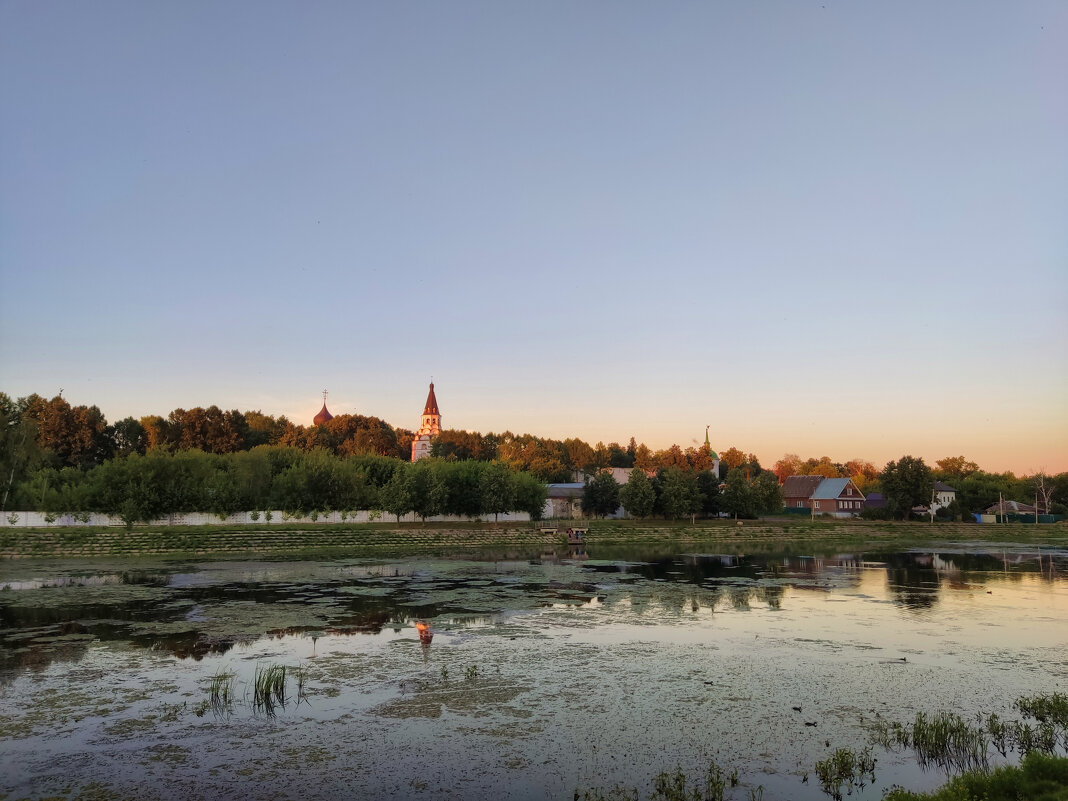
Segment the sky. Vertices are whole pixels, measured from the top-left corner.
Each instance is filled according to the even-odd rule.
[[[331,412],[373,415],[414,430],[433,377],[445,427],[684,447],[709,439],[718,451],[735,445],[769,465],[786,453],[885,462],[908,453],[932,461],[961,453],[990,471],[1068,471],[1068,5],[1061,0],[654,2],[144,2],[0,0],[0,390],[16,398],[35,392],[101,408],[109,421],[208,405],[278,414],[308,425],[328,388]]]

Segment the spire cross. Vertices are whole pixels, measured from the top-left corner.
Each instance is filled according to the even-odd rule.
[[[326,404],[327,394],[328,396],[328,392],[325,388],[322,392],[324,402],[324,406]]]

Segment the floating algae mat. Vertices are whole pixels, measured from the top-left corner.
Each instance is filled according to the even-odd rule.
[[[557,798],[624,785],[648,796],[656,773],[680,767],[691,776],[703,775],[711,759],[738,777],[727,798],[826,799],[814,768],[841,749],[873,747],[875,781],[851,788],[854,799],[878,799],[892,783],[925,790],[943,783],[944,773],[921,767],[913,752],[874,744],[887,725],[946,710],[969,720],[992,711],[1011,719],[1017,697],[1062,691],[1068,686],[1068,553],[1001,544],[994,548],[808,555],[663,553],[536,554],[515,560],[448,559],[189,562],[0,562],[0,798]],[[414,623],[429,621],[434,640],[421,644]]]

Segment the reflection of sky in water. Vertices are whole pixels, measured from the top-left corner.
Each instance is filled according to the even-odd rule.
[[[851,573],[848,586],[784,586],[772,605],[761,599],[761,587],[722,587],[720,593],[697,589],[643,593],[632,587],[620,591],[616,600],[610,592],[606,601],[583,605],[585,638],[594,643],[624,642],[634,637],[672,642],[698,642],[746,635],[807,641],[835,649],[879,649],[871,658],[949,659],[965,648],[996,645],[1004,649],[1064,645],[1063,623],[1068,619],[1068,582],[1051,583],[1035,574],[1024,574],[1007,583],[992,575],[986,581],[938,591],[937,602],[920,608],[903,604],[888,582],[885,569],[867,566]],[[647,622],[657,623],[656,633],[650,633]],[[732,594],[741,595],[747,603],[740,603]]]
[[[802,786],[799,776],[833,747],[864,744],[867,728],[879,719],[910,720],[917,711],[1009,712],[1017,695],[1063,689],[1068,676],[1064,623],[1068,618],[1068,559],[1057,553],[1040,564],[1031,554],[999,558],[945,552],[817,557],[663,557],[622,561],[513,560],[492,562],[441,560],[181,564],[131,570],[102,565],[99,586],[59,565],[1,565],[0,583],[30,582],[0,593],[0,635],[5,653],[19,659],[1,672],[0,745],[12,764],[0,791],[45,795],[76,777],[125,788],[160,787],[162,797],[414,797],[527,798],[570,797],[576,788],[646,783],[661,767],[698,771],[707,754],[741,769],[744,783],[765,785],[767,799],[823,799],[814,781]],[[308,672],[309,699],[267,720],[240,703],[224,718],[193,713],[212,674],[231,670],[241,694],[261,664],[303,665]],[[879,798],[891,780],[919,789],[940,783],[939,776],[918,774],[908,755],[880,755],[880,786],[856,798]],[[412,622],[430,618],[436,631],[431,646],[420,646]],[[155,762],[139,756],[153,747],[175,757]],[[165,704],[184,710],[164,721]]]

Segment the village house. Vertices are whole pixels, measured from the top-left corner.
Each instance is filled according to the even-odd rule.
[[[551,483],[547,485],[547,496],[542,516],[546,519],[560,518],[567,519],[576,519],[582,517],[582,500],[586,484],[577,482],[568,482],[566,483]]]
[[[912,511],[917,514],[934,515],[940,510],[946,508],[956,500],[956,490],[949,485],[941,481],[936,480],[932,486],[931,504],[915,506]]]
[[[941,481],[935,481],[932,493],[932,511],[936,512],[940,509],[946,508],[956,500],[956,490],[949,485]]]
[[[988,515],[1036,515],[1036,506],[1011,500],[1002,500],[988,507],[983,514]]]
[[[788,476],[783,486],[784,506],[789,509],[803,508],[808,509],[814,514],[826,514],[841,518],[857,516],[864,507],[865,496],[850,478],[826,478],[819,476]]]
[[[824,479],[817,475],[797,475],[787,477],[783,485],[784,506],[788,509],[799,508],[811,508],[810,502],[812,495]]]

